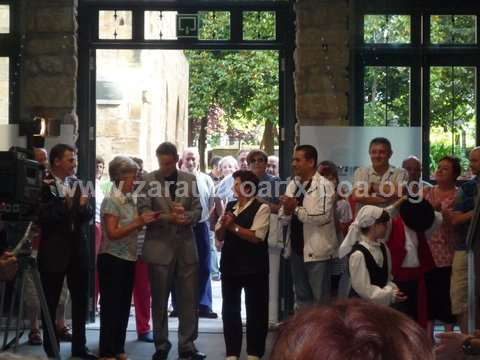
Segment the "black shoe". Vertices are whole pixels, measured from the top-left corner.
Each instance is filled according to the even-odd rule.
[[[198,313],[199,318],[217,319],[218,318],[218,314],[210,310],[206,311],[199,311],[199,315]]]
[[[98,357],[87,349],[83,351],[84,352],[74,353],[72,351],[72,357],[74,358],[78,358],[88,360],[94,360],[98,359]]]
[[[169,317],[175,318],[178,317],[178,313],[177,310],[172,310],[169,315]]]
[[[152,357],[152,360],[167,360],[168,358],[168,351],[162,350],[157,350]]]
[[[148,332],[140,335],[138,335],[138,341],[150,343],[153,343],[154,341],[154,339],[151,331]]]
[[[187,352],[179,353],[179,359],[182,360],[202,360],[206,358],[207,356],[204,354],[198,351],[189,351],[191,352]]]

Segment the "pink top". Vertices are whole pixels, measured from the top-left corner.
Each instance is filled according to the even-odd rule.
[[[439,228],[435,230],[427,240],[435,263],[436,267],[448,267],[452,265],[455,248],[455,236],[454,227],[450,224],[443,222]],[[451,195],[442,200],[436,199],[435,192],[437,186],[425,191],[425,199],[430,202],[437,211],[441,211],[441,209],[448,209],[453,210],[454,202],[458,191],[457,187]]]

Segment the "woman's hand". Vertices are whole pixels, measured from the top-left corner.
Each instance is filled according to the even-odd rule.
[[[220,252],[221,251],[223,247],[224,241],[221,241],[217,239],[215,239],[215,246],[217,250],[218,251]]]
[[[139,216],[140,220],[140,225],[142,226],[153,222],[157,220],[159,215],[160,215],[160,212],[145,212]]]
[[[397,303],[403,302],[407,300],[407,297],[404,293],[399,290],[394,290],[394,302]]]
[[[435,359],[440,360],[460,360],[465,358],[465,354],[463,353],[462,346],[463,342],[471,336],[465,334],[450,332],[445,333],[440,333],[435,336],[439,339],[439,343],[435,347]]]
[[[233,225],[235,220],[235,216],[230,212],[224,212],[226,213],[222,216],[222,220],[221,221],[224,228],[228,229]]]

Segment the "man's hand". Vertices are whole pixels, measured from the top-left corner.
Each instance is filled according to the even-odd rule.
[[[81,195],[79,199],[79,203],[80,207],[84,207],[88,204],[89,200],[89,196],[87,195]]]
[[[4,254],[0,256],[0,280],[3,281],[7,281],[12,279],[15,275],[18,269],[18,262],[16,257],[12,254],[8,252],[5,252]]]
[[[172,207],[171,220],[172,223],[179,225],[185,225],[189,224],[189,221],[185,214],[185,208],[179,203],[174,203]]]
[[[464,334],[452,332],[437,334],[436,336],[439,340],[439,343],[435,347],[435,360],[460,360],[465,358],[462,347],[463,342],[471,336]]]
[[[298,204],[298,200],[296,198],[287,196],[286,197],[285,195],[280,197],[280,203],[284,208],[285,215],[291,215]]]

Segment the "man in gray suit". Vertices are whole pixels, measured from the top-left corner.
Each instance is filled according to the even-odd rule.
[[[169,293],[174,285],[177,298],[177,308],[179,316],[178,347],[180,359],[196,360],[205,358],[205,355],[197,351],[194,342],[198,333],[198,316],[197,312],[198,298],[198,275],[199,269],[198,254],[193,232],[192,226],[199,221],[202,210],[198,194],[195,176],[191,174],[177,170],[178,155],[176,147],[171,143],[166,142],[159,145],[156,151],[160,169],[146,175],[144,187],[139,196],[138,203],[139,214],[152,211],[159,212],[158,221],[152,223],[147,226],[143,251],[144,261],[148,264],[151,287],[153,328],[156,351],[151,360],[162,360],[167,359],[171,344],[168,339],[168,314],[167,310]]]

